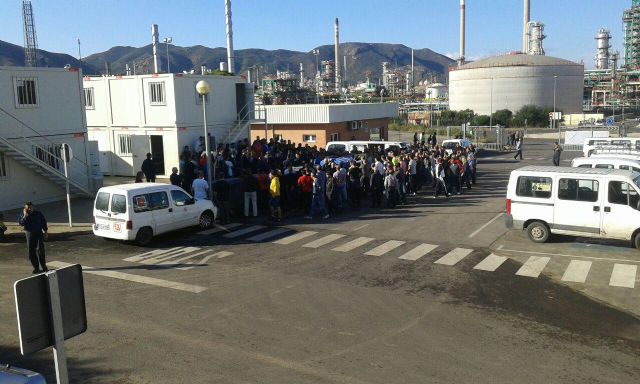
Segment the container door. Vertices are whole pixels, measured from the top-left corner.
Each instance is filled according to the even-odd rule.
[[[640,224],[640,213],[638,204],[640,199],[640,194],[632,185],[624,181],[608,180],[607,196],[603,204],[602,227],[602,237],[621,239],[630,239],[633,232]]]
[[[598,180],[577,178],[560,178],[558,182],[558,189],[555,203],[553,228],[558,230],[575,232],[581,234],[592,237],[599,237],[601,217],[600,186]]]
[[[151,152],[150,137],[147,135],[135,135],[131,137],[131,151],[133,158],[133,166],[132,175],[135,176],[137,172],[141,170],[142,163],[146,158],[146,154]]]

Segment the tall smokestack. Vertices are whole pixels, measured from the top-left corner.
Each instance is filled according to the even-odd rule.
[[[231,1],[229,0],[225,0],[225,10],[226,24],[227,46],[227,65],[229,73],[235,73],[234,61],[233,42],[232,22]]]
[[[154,73],[156,74],[160,72],[159,64],[159,60],[158,51],[157,53],[159,42],[159,38],[158,25],[156,24],[152,24],[152,37],[153,55],[154,69]]]
[[[335,92],[339,94],[341,90],[340,63],[339,40],[339,22],[337,17],[335,20],[335,78]]]
[[[459,67],[463,65],[465,60],[465,0],[460,0],[460,46],[459,51],[460,49],[460,54],[458,64]]]
[[[523,30],[522,43],[523,41],[522,52],[524,53],[528,53],[528,24],[530,20],[530,0],[524,0],[523,21]]]

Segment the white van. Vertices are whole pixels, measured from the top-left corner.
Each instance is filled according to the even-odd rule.
[[[583,146],[583,156],[588,157],[596,153],[600,150],[605,152],[619,149],[636,150],[640,150],[640,139],[636,138],[623,137],[623,138],[618,137],[616,138],[608,137],[610,138],[585,138]]]
[[[328,152],[334,154],[342,154],[351,152],[354,146],[359,153],[363,153],[365,149],[382,148],[386,151],[389,150],[393,151],[400,150],[404,150],[408,147],[407,143],[391,141],[333,141],[326,144],[325,149]]]
[[[449,140],[444,140],[441,145],[442,149],[443,147],[448,155],[452,154],[455,149],[459,146],[465,149],[469,147],[471,145],[471,141],[467,139],[447,139]]]
[[[511,172],[508,186],[506,202],[506,224],[508,228],[526,230],[531,241],[542,243],[547,241],[551,233],[558,234],[613,239],[630,240],[640,250],[640,174],[632,171],[609,169],[596,169],[538,166],[527,166]]]
[[[584,168],[592,168],[613,169],[632,170],[640,173],[640,160],[636,160],[616,157],[594,156],[588,157],[574,158],[571,163],[571,167]]]
[[[196,200],[181,188],[173,185],[156,183],[135,183],[104,187],[99,190],[95,198],[93,211],[94,219],[93,231],[94,235],[102,237],[129,241],[133,240],[142,245],[148,245],[154,236],[174,230],[197,225],[204,229],[213,225],[218,210],[210,200]]]

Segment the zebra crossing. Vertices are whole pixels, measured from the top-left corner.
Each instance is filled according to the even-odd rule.
[[[219,227],[200,232],[198,235],[217,234],[220,239],[236,241],[241,239],[254,243],[262,243],[269,242],[278,246],[297,246],[310,249],[326,249],[334,252],[356,254],[376,258],[392,256],[406,262],[416,262],[432,253],[443,251],[445,247],[435,244],[409,242],[397,240],[380,240],[369,237],[350,237],[344,234],[330,233],[319,233],[318,231],[306,230],[298,232],[285,227],[270,227],[263,225],[253,225],[231,224],[224,227]],[[205,246],[183,246],[153,250],[123,259],[124,261],[182,270],[187,270],[206,265],[212,260],[234,256],[234,252],[215,249]],[[637,265],[614,263],[608,283],[610,287],[635,288],[637,277]],[[571,259],[559,280],[569,283],[587,284],[593,261]],[[530,256],[515,273],[516,276],[536,279],[548,268],[552,257],[541,256]],[[440,266],[453,267],[475,253],[476,259],[480,251],[468,248],[456,247],[432,262]],[[483,272],[496,272],[510,257],[490,253],[474,264],[471,269]]]

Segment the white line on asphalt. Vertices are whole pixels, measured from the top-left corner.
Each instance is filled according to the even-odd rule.
[[[177,265],[181,264],[186,260],[199,256],[200,256],[208,253],[212,251],[208,249],[206,250],[202,250],[199,252],[193,253],[191,254],[176,260],[164,261],[157,264],[158,265]]]
[[[370,225],[369,223],[365,224],[364,224],[353,229],[353,231],[357,231],[366,227]]]
[[[591,261],[571,260],[561,279],[562,281],[582,283],[586,281],[587,276],[591,267],[592,263]]]
[[[208,288],[200,286],[176,282],[126,273],[104,269],[99,269],[83,265],[82,268],[84,273],[92,274],[101,276],[108,277],[140,283],[149,285],[195,293],[199,293],[204,291]],[[49,266],[59,268],[65,267],[71,265],[71,263],[53,261],[48,263]]]
[[[496,255],[492,253],[475,266],[474,269],[480,270],[489,271],[493,272],[509,258]]]
[[[364,245],[374,240],[374,238],[362,237],[358,237],[358,238],[332,249],[333,251],[342,252],[348,252],[353,250],[354,249]]]
[[[201,250],[197,247],[187,247],[182,249],[172,252],[164,254],[154,258],[148,258],[140,261],[140,263],[149,264],[156,264],[162,261],[168,260],[177,256],[188,255],[186,254]]]
[[[438,247],[438,245],[428,244],[423,243],[399,257],[399,259],[405,260],[409,260],[414,261],[419,259]]]
[[[316,234],[318,233],[314,231],[302,231],[275,241],[273,241],[273,243],[278,244],[287,245],[292,243],[303,239]]]
[[[224,235],[223,237],[228,238],[236,238],[246,234],[260,230],[266,227],[262,225],[255,225],[253,226],[229,233]]]
[[[310,248],[318,248],[329,243],[337,240],[343,237],[345,237],[345,235],[339,234],[330,234],[303,245],[303,247]]]
[[[380,256],[404,244],[405,243],[404,241],[390,240],[366,252],[365,251],[365,255],[374,256]]]
[[[538,161],[542,161],[546,159],[547,158],[542,157],[540,158],[535,159]]]
[[[194,268],[199,265],[205,265],[206,262],[212,258],[215,257],[219,259],[222,258],[229,256],[233,254],[232,252],[225,251],[221,251],[216,253],[208,255],[200,261],[198,262],[191,262],[187,263],[192,265],[191,266],[185,267],[178,267],[178,269],[185,270],[189,270]]]
[[[492,223],[504,214],[504,212],[501,212],[475,231],[468,236],[468,238],[471,238],[475,236]]]
[[[274,237],[283,233],[290,231],[290,229],[286,228],[277,228],[270,231],[260,234],[247,238],[247,240],[257,242],[262,241],[268,238]]]
[[[241,223],[230,223],[232,224],[228,224],[225,226],[215,224],[215,228],[208,229],[197,233],[199,235],[208,235],[220,232],[230,232],[230,229],[232,229],[242,225]]]
[[[516,275],[537,278],[551,259],[548,257],[531,256],[521,267],[516,273]]]
[[[637,269],[637,265],[618,264],[614,264],[613,270],[610,279],[609,285],[612,286],[619,287],[634,288],[635,284]]]
[[[474,251],[471,249],[460,248],[456,248],[451,251],[439,259],[434,262],[434,263],[443,265],[452,266],[456,264],[461,260]]]
[[[144,259],[175,252],[185,248],[186,247],[173,247],[175,248],[163,249],[158,249],[133,256],[124,259],[124,261],[133,262],[139,262]]]
[[[617,259],[615,258],[604,258],[588,256],[575,255],[571,255],[555,253],[549,253],[539,252],[525,251],[508,249],[504,249],[498,248],[500,250],[506,252],[522,253],[529,254],[556,256],[570,258],[582,258],[594,260],[617,261],[623,262],[640,263],[640,260]]]

